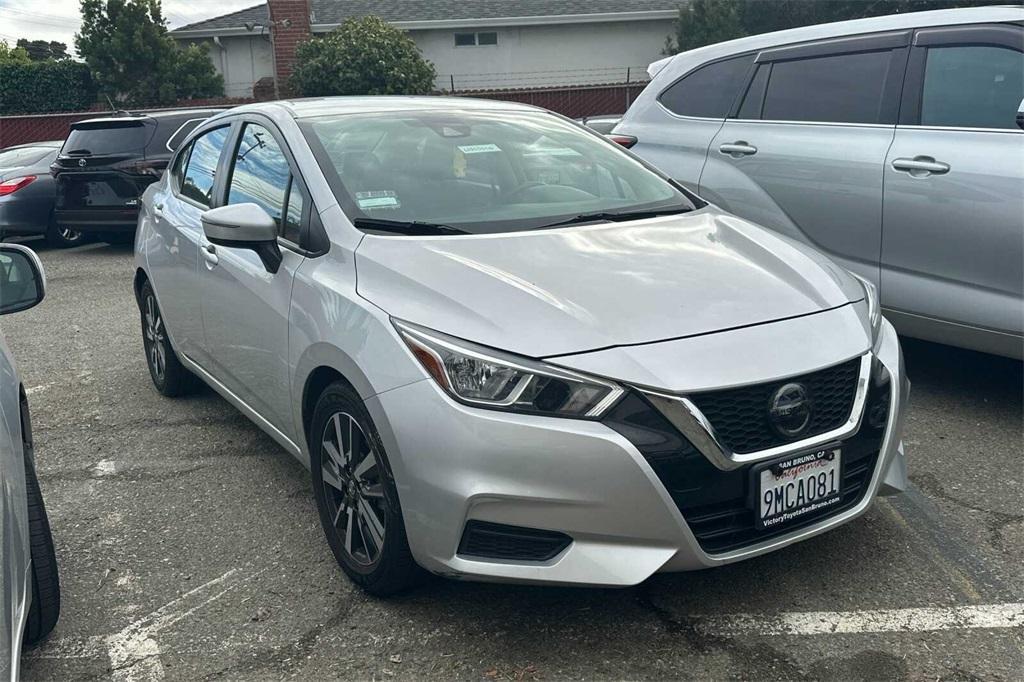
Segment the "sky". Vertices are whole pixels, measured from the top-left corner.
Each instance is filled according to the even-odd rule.
[[[70,52],[74,50],[74,35],[80,27],[79,0],[0,0],[0,39],[13,46],[18,38],[39,39],[50,41],[54,40],[66,43]],[[171,29],[201,20],[259,4],[261,0],[162,0],[163,14]]]

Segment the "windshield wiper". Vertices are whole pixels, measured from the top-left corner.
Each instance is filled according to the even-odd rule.
[[[655,217],[690,212],[692,208],[675,206],[670,208],[616,212],[607,211],[581,214],[567,219],[544,225],[540,229],[551,228],[570,225],[604,221],[611,222],[618,222],[651,218]]]
[[[470,234],[466,231],[449,225],[417,221],[402,221],[374,218],[357,218],[352,222],[357,228],[374,230],[416,236],[447,234]]]

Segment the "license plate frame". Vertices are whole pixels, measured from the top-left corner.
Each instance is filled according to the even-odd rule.
[[[750,487],[756,525],[759,530],[773,530],[797,522],[808,514],[829,507],[835,507],[842,498],[843,490],[842,480],[843,464],[842,449],[837,443],[822,448],[786,456],[753,468],[751,472]],[[766,482],[773,494],[766,510]],[[785,485],[792,482],[788,499]],[[782,486],[782,499],[779,501],[777,489]],[[815,479],[812,491],[809,482],[813,474]],[[793,480],[788,482],[783,481],[787,473]],[[824,494],[818,494],[822,488],[818,482],[824,483]],[[803,503],[799,502],[801,484]],[[818,477],[824,473],[824,482]],[[787,507],[790,498],[794,503]]]

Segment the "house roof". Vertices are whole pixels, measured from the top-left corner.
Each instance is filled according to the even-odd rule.
[[[440,28],[475,25],[483,26],[640,20],[672,17],[685,0],[631,0],[627,3],[617,0],[311,0],[314,32],[329,30],[348,18],[375,15],[404,28]],[[263,26],[269,21],[266,2],[259,5],[184,26],[169,32],[173,36],[221,35],[245,31],[247,21]]]

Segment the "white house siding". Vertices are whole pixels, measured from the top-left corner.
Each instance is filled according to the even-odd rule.
[[[450,90],[453,78],[456,90],[533,87],[620,82],[626,80],[628,67],[633,81],[646,78],[646,65],[660,58],[667,36],[674,33],[675,20],[642,21],[545,25],[516,27],[412,30],[411,35],[427,59],[433,62],[438,74],[437,87]],[[497,45],[454,47],[454,33],[497,31]]]
[[[520,88],[622,82],[627,79],[627,68],[631,80],[645,79],[647,65],[660,58],[666,37],[675,31],[675,21],[671,19],[638,21],[540,25],[489,28],[485,24],[475,28],[411,30],[409,34],[436,68],[438,89],[451,89],[453,78],[456,90]],[[206,47],[217,72],[224,76],[226,96],[250,98],[255,80],[274,75],[271,45],[266,35],[221,36],[221,49],[208,38],[183,38],[182,43],[196,42]],[[498,32],[498,45],[455,47],[454,33]]]
[[[272,49],[268,37],[254,36],[225,36],[220,38],[222,49],[210,39],[196,39],[180,41],[185,44],[193,42],[206,48],[216,71],[224,77],[225,85],[225,95],[229,97],[252,97],[254,83],[263,77],[274,77]]]

